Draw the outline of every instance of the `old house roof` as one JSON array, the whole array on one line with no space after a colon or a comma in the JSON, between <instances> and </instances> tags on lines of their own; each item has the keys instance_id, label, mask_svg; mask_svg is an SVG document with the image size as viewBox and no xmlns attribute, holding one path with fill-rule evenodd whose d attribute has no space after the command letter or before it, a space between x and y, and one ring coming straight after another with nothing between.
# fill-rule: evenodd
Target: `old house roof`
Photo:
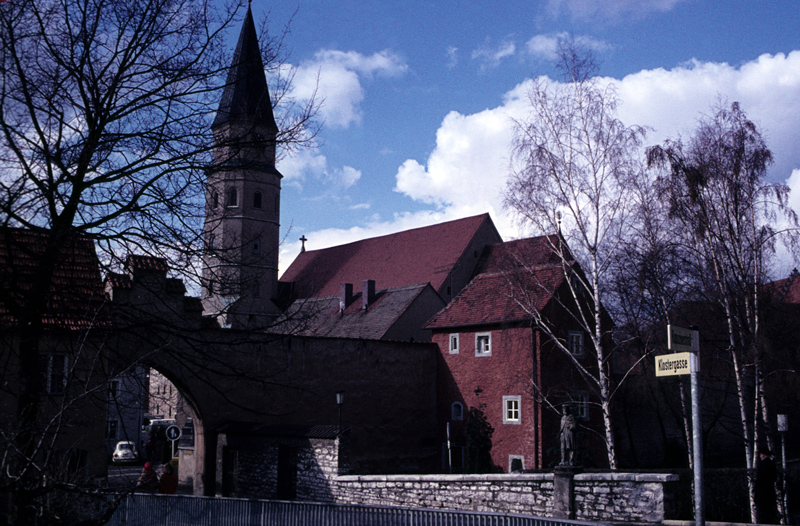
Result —
<instances>
[{"instance_id":1,"label":"old house roof","mask_svg":"<svg viewBox=\"0 0 800 526\"><path fill-rule=\"evenodd\" d=\"M376 291L374 300L366 309L362 308L363 293L354 294L351 302L342 312L339 295L295 300L277 327L282 331L305 336L317 336L368 339L382 339L402 315L430 284L422 284L384 289Z\"/></svg>"},{"instance_id":2,"label":"old house roof","mask_svg":"<svg viewBox=\"0 0 800 526\"><path fill-rule=\"evenodd\" d=\"M482 225L491 220L488 214L480 215L363 240L330 248L302 252L281 277L281 282L294 282L294 297L306 298L337 295L341 283L360 283L366 279L374 280L386 289L420 283L430 283L438 291Z\"/></svg>"},{"instance_id":3,"label":"old house roof","mask_svg":"<svg viewBox=\"0 0 800 526\"><path fill-rule=\"evenodd\" d=\"M793 269L788 278L780 280L767 284L765 288L768 293L776 300L780 302L793 304L800 303L800 274L797 269Z\"/></svg>"},{"instance_id":4,"label":"old house roof","mask_svg":"<svg viewBox=\"0 0 800 526\"><path fill-rule=\"evenodd\" d=\"M212 129L231 121L244 122L254 125L263 125L277 132L277 126L275 121L265 75L253 18L249 5L248 7L226 83Z\"/></svg>"},{"instance_id":5,"label":"old house roof","mask_svg":"<svg viewBox=\"0 0 800 526\"><path fill-rule=\"evenodd\" d=\"M104 303L104 289L94 245L89 238L76 238L64 247L54 272L53 279L48 295L47 308L43 323L46 328L81 329L106 325L108 320L102 307ZM0 325L13 327L17 322L14 305L22 299L25 294L32 290L34 282L38 277L37 273L39 262L44 252L49 232L15 228L5 228L0 231Z\"/></svg>"},{"instance_id":6,"label":"old house roof","mask_svg":"<svg viewBox=\"0 0 800 526\"><path fill-rule=\"evenodd\" d=\"M559 239L555 236L543 236L490 245L484 252L473 280L443 309L424 325L427 329L433 329L520 322L531 318L526 309L543 310L565 279L560 259L553 251L553 242Z\"/></svg>"}]
</instances>

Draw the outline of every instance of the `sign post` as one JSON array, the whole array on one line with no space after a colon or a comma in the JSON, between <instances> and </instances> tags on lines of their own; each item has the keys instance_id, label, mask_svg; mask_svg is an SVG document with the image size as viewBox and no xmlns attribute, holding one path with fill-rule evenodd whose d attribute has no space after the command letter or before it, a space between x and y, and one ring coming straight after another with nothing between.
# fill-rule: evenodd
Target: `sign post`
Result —
<instances>
[{"instance_id":1,"label":"sign post","mask_svg":"<svg viewBox=\"0 0 800 526\"><path fill-rule=\"evenodd\" d=\"M695 329L689 329L668 325L668 347L674 354L656 356L656 376L690 375L692 416L692 436L694 487L695 526L705 526L703 479L703 458L702 427L700 407L700 394L698 373L699 367L699 332Z\"/></svg>"},{"instance_id":2,"label":"sign post","mask_svg":"<svg viewBox=\"0 0 800 526\"><path fill-rule=\"evenodd\" d=\"M171 443L171 450L172 458L175 458L176 441L180 438L181 434L181 429L176 425L171 425L166 428L165 433L166 437Z\"/></svg>"}]
</instances>

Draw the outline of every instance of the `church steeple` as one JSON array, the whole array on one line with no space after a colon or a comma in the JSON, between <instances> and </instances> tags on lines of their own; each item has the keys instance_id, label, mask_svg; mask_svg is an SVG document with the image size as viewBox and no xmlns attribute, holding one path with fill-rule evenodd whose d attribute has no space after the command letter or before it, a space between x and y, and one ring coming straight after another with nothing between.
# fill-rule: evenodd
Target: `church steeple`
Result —
<instances>
[{"instance_id":1,"label":"church steeple","mask_svg":"<svg viewBox=\"0 0 800 526\"><path fill-rule=\"evenodd\" d=\"M254 125L263 126L277 133L277 128L268 91L265 74L251 9L249 4L242 27L217 114L211 129L215 130L225 123L234 122L248 123Z\"/></svg>"},{"instance_id":2,"label":"church steeple","mask_svg":"<svg viewBox=\"0 0 800 526\"><path fill-rule=\"evenodd\" d=\"M241 328L264 326L279 312L272 300L277 296L281 174L275 168L278 129L274 117L252 13L248 6L217 114L212 126L215 142L212 167L208 170L206 185L206 214L204 232L206 247L203 274L204 287L203 296L204 314L218 317L222 326Z\"/></svg>"}]
</instances>

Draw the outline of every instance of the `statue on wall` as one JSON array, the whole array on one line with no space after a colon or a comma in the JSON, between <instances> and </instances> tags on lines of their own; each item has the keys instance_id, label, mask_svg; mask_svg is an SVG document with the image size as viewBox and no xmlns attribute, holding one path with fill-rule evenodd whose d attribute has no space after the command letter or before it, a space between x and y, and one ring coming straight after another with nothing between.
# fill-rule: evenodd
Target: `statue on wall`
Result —
<instances>
[{"instance_id":1,"label":"statue on wall","mask_svg":"<svg viewBox=\"0 0 800 526\"><path fill-rule=\"evenodd\" d=\"M573 415L569 404L564 404L560 428L561 461L560 465L567 466L571 466L575 465L574 455L575 451L575 430L577 423L575 416Z\"/></svg>"}]
</instances>

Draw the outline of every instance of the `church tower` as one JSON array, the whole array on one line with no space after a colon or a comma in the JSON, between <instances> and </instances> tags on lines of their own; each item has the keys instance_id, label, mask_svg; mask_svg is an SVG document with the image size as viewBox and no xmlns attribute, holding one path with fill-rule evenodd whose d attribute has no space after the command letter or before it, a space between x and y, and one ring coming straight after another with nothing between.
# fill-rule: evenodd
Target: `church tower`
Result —
<instances>
[{"instance_id":1,"label":"church tower","mask_svg":"<svg viewBox=\"0 0 800 526\"><path fill-rule=\"evenodd\" d=\"M212 126L215 141L212 166L207 173L204 237L206 248L203 271L203 314L216 316L223 327L243 328L264 326L279 312L272 300L277 296L281 173L276 168L276 141L278 130L274 117L252 14L248 7L217 114Z\"/></svg>"}]
</instances>

